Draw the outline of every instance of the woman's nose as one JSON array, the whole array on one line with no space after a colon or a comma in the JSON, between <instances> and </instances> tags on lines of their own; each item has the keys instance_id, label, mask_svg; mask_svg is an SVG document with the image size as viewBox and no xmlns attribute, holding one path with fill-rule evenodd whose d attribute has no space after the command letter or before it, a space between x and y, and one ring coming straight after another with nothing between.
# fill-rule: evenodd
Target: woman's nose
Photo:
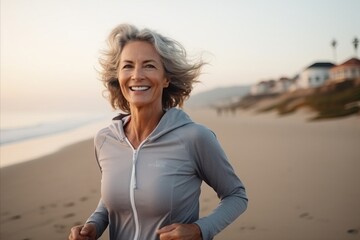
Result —
<instances>
[{"instance_id":1,"label":"woman's nose","mask_svg":"<svg viewBox=\"0 0 360 240\"><path fill-rule=\"evenodd\" d=\"M144 73L142 68L140 67L135 67L132 75L132 79L136 80L140 80L144 78Z\"/></svg>"}]
</instances>

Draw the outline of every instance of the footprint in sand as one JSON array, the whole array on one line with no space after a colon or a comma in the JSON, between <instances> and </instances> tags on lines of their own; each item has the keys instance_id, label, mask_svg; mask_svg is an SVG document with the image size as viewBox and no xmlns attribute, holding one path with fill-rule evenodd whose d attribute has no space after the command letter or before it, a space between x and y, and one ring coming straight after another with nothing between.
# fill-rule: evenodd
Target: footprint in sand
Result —
<instances>
[{"instance_id":1,"label":"footprint in sand","mask_svg":"<svg viewBox=\"0 0 360 240\"><path fill-rule=\"evenodd\" d=\"M56 224L52 226L54 227L56 232L61 233L65 232L66 230L67 232L67 226L62 224Z\"/></svg>"},{"instance_id":2,"label":"footprint in sand","mask_svg":"<svg viewBox=\"0 0 360 240\"><path fill-rule=\"evenodd\" d=\"M243 226L239 228L241 231L248 230L252 231L257 229L256 228L255 226Z\"/></svg>"},{"instance_id":3,"label":"footprint in sand","mask_svg":"<svg viewBox=\"0 0 360 240\"><path fill-rule=\"evenodd\" d=\"M48 207L52 208L56 208L57 206L57 204L55 203L50 203L52 204L44 205L40 206L40 210L42 211L46 211L44 210L48 209Z\"/></svg>"},{"instance_id":4,"label":"footprint in sand","mask_svg":"<svg viewBox=\"0 0 360 240\"><path fill-rule=\"evenodd\" d=\"M359 229L350 229L346 231L348 232L346 233L356 235L359 233Z\"/></svg>"},{"instance_id":5,"label":"footprint in sand","mask_svg":"<svg viewBox=\"0 0 360 240\"><path fill-rule=\"evenodd\" d=\"M69 213L65 215L64 214L63 218L70 218L75 216L75 213Z\"/></svg>"},{"instance_id":6,"label":"footprint in sand","mask_svg":"<svg viewBox=\"0 0 360 240\"><path fill-rule=\"evenodd\" d=\"M88 200L88 197L84 196L79 199L81 200L79 201L84 202Z\"/></svg>"},{"instance_id":7,"label":"footprint in sand","mask_svg":"<svg viewBox=\"0 0 360 240\"><path fill-rule=\"evenodd\" d=\"M64 207L71 207L75 206L75 203L71 202L64 204Z\"/></svg>"},{"instance_id":8,"label":"footprint in sand","mask_svg":"<svg viewBox=\"0 0 360 240\"><path fill-rule=\"evenodd\" d=\"M22 218L22 216L20 215L15 215L11 217L10 216L9 220L17 220Z\"/></svg>"},{"instance_id":9,"label":"footprint in sand","mask_svg":"<svg viewBox=\"0 0 360 240\"><path fill-rule=\"evenodd\" d=\"M300 213L299 217L305 219L310 220L314 218L308 213L306 212L301 214Z\"/></svg>"},{"instance_id":10,"label":"footprint in sand","mask_svg":"<svg viewBox=\"0 0 360 240\"><path fill-rule=\"evenodd\" d=\"M22 215L18 214L20 215L14 215L12 216L1 220L1 224L9 221L14 221L18 220L22 218ZM7 214L3 216L11 215L10 214L10 213Z\"/></svg>"}]
</instances>

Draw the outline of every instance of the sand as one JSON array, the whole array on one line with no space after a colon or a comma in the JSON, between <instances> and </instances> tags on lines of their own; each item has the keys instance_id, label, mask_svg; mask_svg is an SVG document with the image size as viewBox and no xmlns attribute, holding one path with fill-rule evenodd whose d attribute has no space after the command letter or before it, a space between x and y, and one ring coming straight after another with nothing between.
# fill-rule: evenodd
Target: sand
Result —
<instances>
[{"instance_id":1,"label":"sand","mask_svg":"<svg viewBox=\"0 0 360 240\"><path fill-rule=\"evenodd\" d=\"M317 240L360 239L360 116L355 116L343 119L314 122L307 122L304 113L279 118L275 113L257 115L247 112L240 112L235 115L224 115L218 118L213 111L198 110L190 113L193 119L209 127L216 133L232 164L245 185L250 199L247 211L215 238L228 240L277 239L312 239ZM30 161L0 169L1 184L0 239L15 240L67 239L71 226L83 222L95 208L100 195L100 174L93 155L93 144L91 139L73 144L53 154ZM208 187L204 187L201 198L201 215L206 215L217 203L216 194ZM101 239L107 240L106 232Z\"/></svg>"}]
</instances>

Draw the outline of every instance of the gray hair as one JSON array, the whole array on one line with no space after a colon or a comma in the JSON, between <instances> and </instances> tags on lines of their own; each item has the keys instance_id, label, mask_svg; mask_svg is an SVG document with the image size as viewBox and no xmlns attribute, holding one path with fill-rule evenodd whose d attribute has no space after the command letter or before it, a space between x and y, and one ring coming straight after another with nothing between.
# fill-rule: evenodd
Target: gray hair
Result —
<instances>
[{"instance_id":1,"label":"gray hair","mask_svg":"<svg viewBox=\"0 0 360 240\"><path fill-rule=\"evenodd\" d=\"M118 69L120 61L120 56L123 49L126 44L132 41L144 41L152 44L160 56L165 70L165 74L169 82L169 87L164 88L162 103L164 109L178 106L182 107L184 102L189 96L193 88L193 84L197 82L202 67L205 63L201 59L194 63L190 62L187 57L186 51L182 45L178 42L146 28L141 30L130 24L121 24L112 30L108 38L108 49L104 51L102 56L99 60L102 70L100 71L101 79L109 94L109 101L114 109L119 109L126 112L130 112L129 104L121 92L118 80Z\"/></svg>"}]
</instances>

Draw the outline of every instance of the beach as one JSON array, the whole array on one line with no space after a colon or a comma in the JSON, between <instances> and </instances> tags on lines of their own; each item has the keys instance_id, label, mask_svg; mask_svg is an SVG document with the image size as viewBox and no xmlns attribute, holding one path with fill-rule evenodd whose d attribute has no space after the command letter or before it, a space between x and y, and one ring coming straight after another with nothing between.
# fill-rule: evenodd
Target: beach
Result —
<instances>
[{"instance_id":1,"label":"beach","mask_svg":"<svg viewBox=\"0 0 360 240\"><path fill-rule=\"evenodd\" d=\"M275 113L257 114L250 112L238 112L234 115L228 113L218 117L215 111L207 110L187 111L194 121L204 124L215 132L231 163L245 185L249 199L248 210L214 239L218 240L303 239L325 240L352 239L360 239L360 119L358 115L341 119L307 122L308 113L301 112L279 118ZM0 239L9 240L33 240L50 239L54 240L67 239L71 226L83 223L96 207L100 194L100 171L95 159L92 138L74 143L48 155L39 157L31 161L24 161L0 168ZM217 205L218 199L212 189L204 185L200 201L201 216L205 216ZM103 233L102 240L107 240L107 233Z\"/></svg>"}]
</instances>

